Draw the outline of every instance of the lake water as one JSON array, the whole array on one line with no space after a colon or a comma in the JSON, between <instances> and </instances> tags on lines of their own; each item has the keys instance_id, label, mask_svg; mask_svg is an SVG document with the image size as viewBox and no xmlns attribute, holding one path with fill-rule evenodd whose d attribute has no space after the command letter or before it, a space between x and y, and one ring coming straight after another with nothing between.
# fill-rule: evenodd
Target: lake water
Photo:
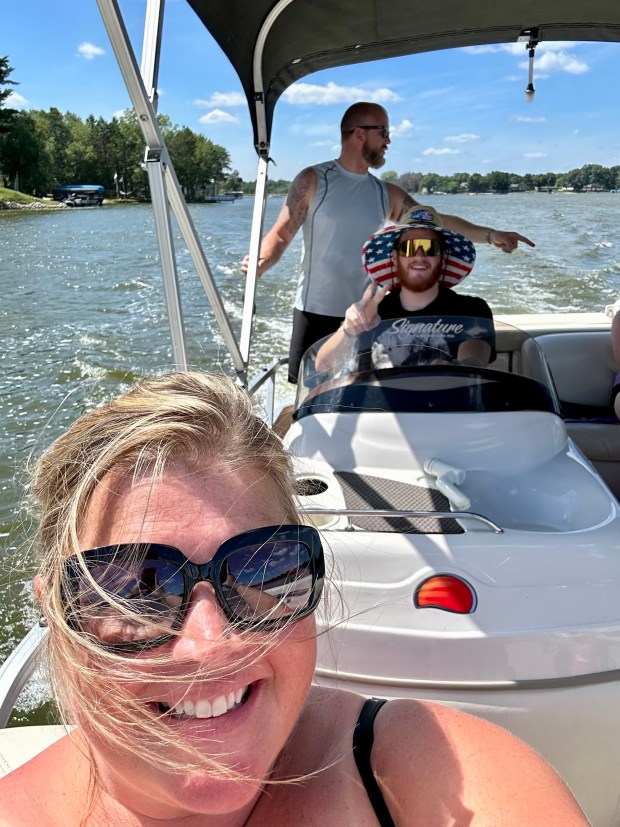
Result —
<instances>
[{"instance_id":1,"label":"lake water","mask_svg":"<svg viewBox=\"0 0 620 827\"><path fill-rule=\"evenodd\" d=\"M79 414L129 386L133 379L170 368L171 355L152 211L148 205L118 206L42 213L0 212L0 545L0 604L4 623L0 633L0 662L37 618L29 582L35 565L29 553L30 516L23 504L26 466ZM430 196L422 199L444 213L460 215L476 223L517 230L537 242L536 250L524 248L509 256L494 248L480 246L475 269L460 290L485 297L496 313L599 311L620 297L620 244L617 231L620 194L556 194ZM192 206L191 212L236 331L240 326L244 284L238 264L248 248L252 203L248 197L234 203ZM278 265L259 283L253 350L254 373L287 350L300 244L297 238ZM231 364L191 261L179 235L176 244L179 257L182 300L187 326L188 358L193 367L231 371ZM16 720L37 718L31 711L45 695L44 687L37 681L20 700ZM282 198L271 198L265 224L270 226L281 206Z\"/></svg>"}]
</instances>

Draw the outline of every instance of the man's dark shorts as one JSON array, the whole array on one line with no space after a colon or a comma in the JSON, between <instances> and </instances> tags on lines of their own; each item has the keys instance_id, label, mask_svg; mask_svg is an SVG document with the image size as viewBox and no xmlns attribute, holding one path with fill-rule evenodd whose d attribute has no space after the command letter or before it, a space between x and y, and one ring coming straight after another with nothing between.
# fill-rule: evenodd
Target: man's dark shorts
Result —
<instances>
[{"instance_id":1,"label":"man's dark shorts","mask_svg":"<svg viewBox=\"0 0 620 827\"><path fill-rule=\"evenodd\" d=\"M309 347L321 339L330 335L335 332L343 321L342 317L327 316L299 310L294 308L293 325L289 355L288 369L289 373L289 382L296 384L302 356Z\"/></svg>"}]
</instances>

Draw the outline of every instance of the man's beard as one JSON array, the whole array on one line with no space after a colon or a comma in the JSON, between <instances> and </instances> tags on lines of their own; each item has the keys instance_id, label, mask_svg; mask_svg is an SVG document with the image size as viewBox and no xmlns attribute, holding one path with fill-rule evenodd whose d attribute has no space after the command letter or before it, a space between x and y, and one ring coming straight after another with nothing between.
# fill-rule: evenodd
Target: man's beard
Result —
<instances>
[{"instance_id":1,"label":"man's beard","mask_svg":"<svg viewBox=\"0 0 620 827\"><path fill-rule=\"evenodd\" d=\"M423 274L419 271L412 273L408 270L404 272L397 272L397 279L401 287L405 287L412 292L419 293L425 292L431 288L439 281L440 275L438 271L428 271Z\"/></svg>"},{"instance_id":2,"label":"man's beard","mask_svg":"<svg viewBox=\"0 0 620 827\"><path fill-rule=\"evenodd\" d=\"M380 151L371 149L365 144L362 150L362 156L371 169L378 169L385 164L385 159L383 155Z\"/></svg>"}]
</instances>

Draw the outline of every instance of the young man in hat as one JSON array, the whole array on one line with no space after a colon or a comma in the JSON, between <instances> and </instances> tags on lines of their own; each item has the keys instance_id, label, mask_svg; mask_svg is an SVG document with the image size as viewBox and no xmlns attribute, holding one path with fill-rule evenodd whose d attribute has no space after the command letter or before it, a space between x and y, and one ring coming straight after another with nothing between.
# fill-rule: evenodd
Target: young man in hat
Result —
<instances>
[{"instance_id":1,"label":"young man in hat","mask_svg":"<svg viewBox=\"0 0 620 827\"><path fill-rule=\"evenodd\" d=\"M390 143L389 119L385 108L373 103L359 102L348 108L341 121L341 152L339 158L304 169L295 178L277 220L261 243L257 273L262 274L277 263L299 229L303 227L304 250L295 304L289 360L289 380L295 383L301 356L313 343L335 331L343 319L346 308L361 295L366 276L359 263L358 255L363 242L387 220L396 221L404 210L418 205L401 187L370 174L369 169L379 169L385 162L384 156ZM491 244L510 254L522 242L534 247L530 240L518 233L498 230L474 224L454 215L438 216L439 224L464 235L474 242ZM247 256L242 263L242 269L247 270Z\"/></svg>"},{"instance_id":2,"label":"young man in hat","mask_svg":"<svg viewBox=\"0 0 620 827\"><path fill-rule=\"evenodd\" d=\"M373 367L397 366L422 362L462 364L485 367L494 356L495 348L492 311L483 299L455 292L449 288L471 272L475 258L475 248L468 238L433 224L433 214L424 207L410 210L405 223L387 227L370 237L363 247L362 263L372 281L360 300L349 306L339 330L318 350L315 363L316 370L323 371L350 357L352 344L356 353L369 351ZM395 319L392 325L382 327L377 335L362 336L386 320ZM417 323L416 318L426 317Z\"/></svg>"}]
</instances>

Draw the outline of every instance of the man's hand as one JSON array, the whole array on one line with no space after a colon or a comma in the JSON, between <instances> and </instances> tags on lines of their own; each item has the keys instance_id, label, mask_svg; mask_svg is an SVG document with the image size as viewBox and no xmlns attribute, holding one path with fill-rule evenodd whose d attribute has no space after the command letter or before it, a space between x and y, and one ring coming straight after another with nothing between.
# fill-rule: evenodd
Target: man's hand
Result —
<instances>
[{"instance_id":1,"label":"man's hand","mask_svg":"<svg viewBox=\"0 0 620 827\"><path fill-rule=\"evenodd\" d=\"M377 311L378 306L383 299L387 295L387 291L373 282L366 289L360 301L353 304L346 310L344 322L342 328L345 335L354 336L366 331L370 330L377 326L381 320Z\"/></svg>"},{"instance_id":2,"label":"man's hand","mask_svg":"<svg viewBox=\"0 0 620 827\"><path fill-rule=\"evenodd\" d=\"M262 257L258 259L258 265L257 273L260 277L266 268L265 267L266 259ZM241 270L245 273L247 273L249 268L249 255L246 255L243 259L241 263Z\"/></svg>"},{"instance_id":3,"label":"man's hand","mask_svg":"<svg viewBox=\"0 0 620 827\"><path fill-rule=\"evenodd\" d=\"M488 239L489 243L501 249L506 253L510 253L517 248L520 241L532 247L537 246L530 239L516 232L508 231L501 231L492 229L488 233Z\"/></svg>"}]
</instances>

